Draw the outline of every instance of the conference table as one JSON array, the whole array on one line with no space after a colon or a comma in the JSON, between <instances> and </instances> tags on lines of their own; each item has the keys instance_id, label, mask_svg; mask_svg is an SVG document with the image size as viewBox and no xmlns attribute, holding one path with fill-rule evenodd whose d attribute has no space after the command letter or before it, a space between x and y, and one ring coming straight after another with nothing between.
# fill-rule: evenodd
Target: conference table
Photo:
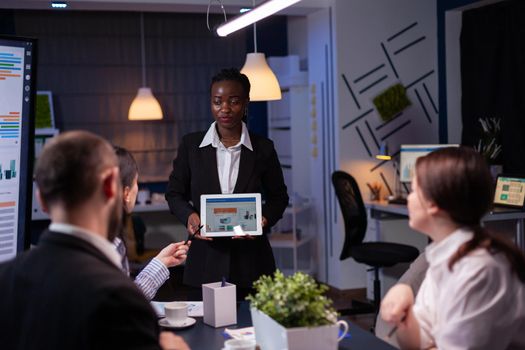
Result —
<instances>
[{"instance_id":1,"label":"conference table","mask_svg":"<svg viewBox=\"0 0 525 350\"><path fill-rule=\"evenodd\" d=\"M252 325L248 302L243 301L238 303L237 312L237 324L229 326L216 328L203 323L203 317L196 317L197 322L189 328L175 330L176 334L182 337L193 350L199 350L203 349L210 350L219 350L223 348L224 343L227 338L224 335L224 328L241 328L253 326ZM347 319L342 317L349 325L349 333L339 344L339 349L348 350L368 349L381 350L391 350L395 348L375 336L370 332L362 329L358 326Z\"/></svg>"},{"instance_id":2,"label":"conference table","mask_svg":"<svg viewBox=\"0 0 525 350\"><path fill-rule=\"evenodd\" d=\"M497 207L483 218L481 222L502 221L515 221L514 243L525 253L525 211L508 208ZM385 201L371 201L364 204L370 211L371 217L376 220L405 219L408 219L408 207L404 204L392 204Z\"/></svg>"}]
</instances>

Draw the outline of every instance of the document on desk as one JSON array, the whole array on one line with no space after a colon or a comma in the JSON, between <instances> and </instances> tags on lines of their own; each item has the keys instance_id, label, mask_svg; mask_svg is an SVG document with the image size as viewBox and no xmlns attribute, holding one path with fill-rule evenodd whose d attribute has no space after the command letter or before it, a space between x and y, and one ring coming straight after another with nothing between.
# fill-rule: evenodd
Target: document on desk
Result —
<instances>
[{"instance_id":1,"label":"document on desk","mask_svg":"<svg viewBox=\"0 0 525 350\"><path fill-rule=\"evenodd\" d=\"M244 339L255 340L255 334L254 327L246 327L244 328L237 328L233 329L225 328L224 333L228 336L234 339Z\"/></svg>"},{"instance_id":2,"label":"document on desk","mask_svg":"<svg viewBox=\"0 0 525 350\"><path fill-rule=\"evenodd\" d=\"M203 317L203 302L201 301L181 301L188 304L188 316L191 317ZM151 301L151 304L156 313L158 317L165 317L164 306L167 302L163 302Z\"/></svg>"}]
</instances>

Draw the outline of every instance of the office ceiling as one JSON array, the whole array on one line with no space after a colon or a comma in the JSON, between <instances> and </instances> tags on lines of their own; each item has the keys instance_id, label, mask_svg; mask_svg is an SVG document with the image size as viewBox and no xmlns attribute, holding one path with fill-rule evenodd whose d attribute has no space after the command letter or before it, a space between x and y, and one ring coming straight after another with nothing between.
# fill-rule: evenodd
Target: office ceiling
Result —
<instances>
[{"instance_id":1,"label":"office ceiling","mask_svg":"<svg viewBox=\"0 0 525 350\"><path fill-rule=\"evenodd\" d=\"M204 13L206 12L210 0L66 0L68 6L67 10L79 10L128 11L169 12ZM279 14L290 15L305 15L316 11L321 8L328 6L330 0L303 0L298 3L286 9L282 10ZM51 0L0 0L0 8L9 9L44 9L58 11L65 11L58 9L50 9ZM241 8L251 6L253 0L221 0L225 9L228 14L238 14ZM210 13L217 13L221 12L218 0L211 0L211 4ZM257 0L256 5L264 1Z\"/></svg>"}]
</instances>

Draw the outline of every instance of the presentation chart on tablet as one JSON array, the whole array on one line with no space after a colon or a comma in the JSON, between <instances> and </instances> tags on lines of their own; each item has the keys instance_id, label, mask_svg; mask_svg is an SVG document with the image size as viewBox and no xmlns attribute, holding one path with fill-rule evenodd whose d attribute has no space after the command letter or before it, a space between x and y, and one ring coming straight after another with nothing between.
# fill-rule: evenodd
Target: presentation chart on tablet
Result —
<instances>
[{"instance_id":1,"label":"presentation chart on tablet","mask_svg":"<svg viewBox=\"0 0 525 350\"><path fill-rule=\"evenodd\" d=\"M206 214L207 220L206 225L206 232L214 232L233 231L234 226L241 226L244 231L254 231L257 229L256 198L207 198Z\"/></svg>"}]
</instances>

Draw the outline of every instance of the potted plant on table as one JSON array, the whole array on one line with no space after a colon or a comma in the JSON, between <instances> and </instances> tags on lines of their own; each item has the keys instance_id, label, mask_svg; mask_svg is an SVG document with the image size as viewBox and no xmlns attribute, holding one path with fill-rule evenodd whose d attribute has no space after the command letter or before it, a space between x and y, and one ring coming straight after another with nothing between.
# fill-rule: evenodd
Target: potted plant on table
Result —
<instances>
[{"instance_id":1,"label":"potted plant on table","mask_svg":"<svg viewBox=\"0 0 525 350\"><path fill-rule=\"evenodd\" d=\"M246 298L250 303L251 314L258 345L264 350L281 349L293 350L298 349L304 350L315 349L337 349L338 341L342 339L348 330L348 324L344 321L337 321L337 314L330 301L324 294L329 287L317 284L313 278L299 271L290 277L285 277L280 271L276 271L274 276L263 276L254 283L255 295L250 295ZM344 327L344 334L338 337L340 326Z\"/></svg>"}]
</instances>

